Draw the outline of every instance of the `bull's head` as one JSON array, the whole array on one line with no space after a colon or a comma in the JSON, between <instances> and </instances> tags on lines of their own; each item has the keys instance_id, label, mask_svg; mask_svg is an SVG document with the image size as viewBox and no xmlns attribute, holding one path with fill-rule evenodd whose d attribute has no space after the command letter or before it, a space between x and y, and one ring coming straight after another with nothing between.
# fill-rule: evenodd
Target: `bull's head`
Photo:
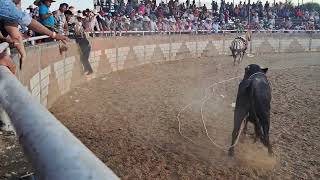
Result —
<instances>
[{"instance_id":1,"label":"bull's head","mask_svg":"<svg viewBox=\"0 0 320 180\"><path fill-rule=\"evenodd\" d=\"M260 73L259 72L266 74L268 70L268 68L264 68L259 66L260 65L255 64L252 64L248 65L245 69L244 80L246 80L251 76L256 73Z\"/></svg>"},{"instance_id":2,"label":"bull's head","mask_svg":"<svg viewBox=\"0 0 320 180\"><path fill-rule=\"evenodd\" d=\"M239 88L239 92L242 93L248 93L247 88L251 86L250 85L252 81L250 79L251 76L257 73L262 73L266 74L268 70L268 68L263 68L258 65L254 64L249 64L251 65L248 65L245 69L244 77L240 84Z\"/></svg>"}]
</instances>

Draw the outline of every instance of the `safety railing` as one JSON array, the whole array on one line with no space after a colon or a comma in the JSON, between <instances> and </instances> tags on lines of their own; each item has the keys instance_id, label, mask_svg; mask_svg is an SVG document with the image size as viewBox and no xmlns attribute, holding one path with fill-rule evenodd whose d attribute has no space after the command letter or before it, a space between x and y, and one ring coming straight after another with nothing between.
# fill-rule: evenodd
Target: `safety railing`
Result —
<instances>
[{"instance_id":1,"label":"safety railing","mask_svg":"<svg viewBox=\"0 0 320 180\"><path fill-rule=\"evenodd\" d=\"M245 32L248 30L220 30L216 31L202 30L192 30L190 31L99 31L91 32L87 33L94 37L97 36L107 37L118 36L124 36L137 35L141 36L150 35L164 35L183 34L189 34L193 35L197 34L201 35L202 34L216 34L216 33L220 34L235 33ZM254 33L320 33L320 30L250 30ZM42 40L50 38L49 36L40 36L32 37L25 39L24 42L30 42L33 46L37 40Z\"/></svg>"},{"instance_id":2,"label":"safety railing","mask_svg":"<svg viewBox=\"0 0 320 180\"><path fill-rule=\"evenodd\" d=\"M8 116L15 130L26 155L29 159L35 171L35 175L37 179L56 180L71 180L69 179L85 180L120 179L84 145L42 105L32 97L28 90L24 87L10 71L7 67L0 65L0 105ZM8 48L8 43L2 43L0 46L0 54Z\"/></svg>"}]
</instances>

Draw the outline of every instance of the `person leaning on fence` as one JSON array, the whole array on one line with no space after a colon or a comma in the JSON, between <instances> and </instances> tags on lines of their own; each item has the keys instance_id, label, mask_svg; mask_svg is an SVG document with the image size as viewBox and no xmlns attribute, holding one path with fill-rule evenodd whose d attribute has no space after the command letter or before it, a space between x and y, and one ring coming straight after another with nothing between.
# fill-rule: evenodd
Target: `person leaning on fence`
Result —
<instances>
[{"instance_id":1,"label":"person leaning on fence","mask_svg":"<svg viewBox=\"0 0 320 180\"><path fill-rule=\"evenodd\" d=\"M67 34L68 26L66 19L65 13L67 10L69 5L67 3L63 3L61 4L60 4L59 8L55 13L54 17L56 22L55 25L55 31L59 33L60 34Z\"/></svg>"},{"instance_id":2,"label":"person leaning on fence","mask_svg":"<svg viewBox=\"0 0 320 180\"><path fill-rule=\"evenodd\" d=\"M77 41L75 42L79 45L80 53L80 59L84 69L84 73L87 75L89 75L93 73L93 71L89 61L89 58L91 50L91 46L87 38L88 36L85 32L83 24L83 20L84 22L85 18L81 12L79 12L79 13L75 15L76 19L77 19L73 26L74 26L74 31L73 29L74 34L72 37Z\"/></svg>"},{"instance_id":3,"label":"person leaning on fence","mask_svg":"<svg viewBox=\"0 0 320 180\"><path fill-rule=\"evenodd\" d=\"M30 29L36 32L47 35L54 39L59 40L60 40L65 43L68 39L67 37L59 35L49 30L38 22L30 17L28 14L23 12L19 9L15 5L12 0L1 0L0 7L0 22L4 24L3 27L4 30L9 31L8 34L14 37L13 33L17 33L15 28L17 27L10 27L13 29L7 28L6 27L6 23L10 22L12 24L16 23L17 24L22 26L26 26ZM14 74L15 70L15 66L14 64L8 55L2 53L0 57L1 59L2 57L1 62L0 64L9 67L9 68ZM7 38L3 38L2 41L12 43L12 39ZM20 44L20 39L19 42L15 42Z\"/></svg>"},{"instance_id":4,"label":"person leaning on fence","mask_svg":"<svg viewBox=\"0 0 320 180\"><path fill-rule=\"evenodd\" d=\"M52 3L52 2L56 2L53 0L42 0L42 3L39 7L39 9L40 23L46 27L53 32L54 32L55 20L53 13L51 13L50 9L49 9ZM47 39L46 41L48 41Z\"/></svg>"},{"instance_id":5,"label":"person leaning on fence","mask_svg":"<svg viewBox=\"0 0 320 180\"><path fill-rule=\"evenodd\" d=\"M11 47L15 47L18 51L20 55L20 68L21 66L23 61L25 60L26 56L26 51L23 44L23 40L22 35L19 31L18 26L18 24L13 22L3 20L1 21L0 22L0 39L9 43ZM21 7L21 0L13 0L13 1L18 9L19 8Z\"/></svg>"}]
</instances>

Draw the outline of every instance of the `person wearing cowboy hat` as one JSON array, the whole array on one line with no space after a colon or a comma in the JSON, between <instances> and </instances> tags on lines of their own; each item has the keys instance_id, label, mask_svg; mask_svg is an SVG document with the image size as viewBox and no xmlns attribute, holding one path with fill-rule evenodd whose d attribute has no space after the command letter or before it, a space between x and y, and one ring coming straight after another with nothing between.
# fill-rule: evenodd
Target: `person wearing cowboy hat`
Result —
<instances>
[{"instance_id":1,"label":"person wearing cowboy hat","mask_svg":"<svg viewBox=\"0 0 320 180\"><path fill-rule=\"evenodd\" d=\"M42 2L42 0L35 0L33 4L36 6L40 6Z\"/></svg>"},{"instance_id":2,"label":"person wearing cowboy hat","mask_svg":"<svg viewBox=\"0 0 320 180\"><path fill-rule=\"evenodd\" d=\"M49 29L49 30L54 31L55 20L53 15L49 9L52 3L52 2L56 2L53 0L41 0L42 3L39 7L39 9L40 23Z\"/></svg>"},{"instance_id":3,"label":"person wearing cowboy hat","mask_svg":"<svg viewBox=\"0 0 320 180\"><path fill-rule=\"evenodd\" d=\"M38 9L36 14L36 9L38 8L34 8L33 5L31 5L26 9L30 11L29 12L30 17L35 18L35 20L38 16Z\"/></svg>"},{"instance_id":4,"label":"person wearing cowboy hat","mask_svg":"<svg viewBox=\"0 0 320 180\"><path fill-rule=\"evenodd\" d=\"M84 72L85 75L89 75L93 73L93 70L89 62L89 58L91 50L91 46L90 43L87 38L88 36L88 35L85 31L83 24L83 22L85 19L86 18L81 11L78 11L77 14L74 15L76 19L76 20L74 23L74 33L72 37L73 38L74 38L79 47L80 51L80 60L83 66Z\"/></svg>"},{"instance_id":5,"label":"person wearing cowboy hat","mask_svg":"<svg viewBox=\"0 0 320 180\"><path fill-rule=\"evenodd\" d=\"M205 30L211 31L212 29L212 19L211 18L207 18L204 24Z\"/></svg>"},{"instance_id":6,"label":"person wearing cowboy hat","mask_svg":"<svg viewBox=\"0 0 320 180\"><path fill-rule=\"evenodd\" d=\"M26 9L29 10L31 13L34 9L33 5L31 5Z\"/></svg>"}]
</instances>

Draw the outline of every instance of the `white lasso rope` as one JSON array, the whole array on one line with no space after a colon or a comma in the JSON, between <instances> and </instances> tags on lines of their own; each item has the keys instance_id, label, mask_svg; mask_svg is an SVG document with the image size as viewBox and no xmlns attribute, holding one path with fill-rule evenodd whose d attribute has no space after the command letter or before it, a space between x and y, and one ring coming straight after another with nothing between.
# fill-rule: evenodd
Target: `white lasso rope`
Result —
<instances>
[{"instance_id":1,"label":"white lasso rope","mask_svg":"<svg viewBox=\"0 0 320 180\"><path fill-rule=\"evenodd\" d=\"M195 142L188 137L184 135L183 134L181 128L181 124L180 117L181 113L185 111L185 110L193 105L196 101L193 101L180 110L177 116L178 124L179 128L179 132L181 136L193 143L196 144ZM212 144L218 148L223 151L225 151L225 147L224 149L221 145L219 145L213 141L211 137L209 135L207 130L206 125L202 117L202 120L204 127L206 131L206 134L209 139L212 143ZM240 76L236 76L238 77L233 77L226 80L225 80L218 82L212 84L206 88L205 89L205 93L207 88L208 89L212 88L216 85L226 82L228 82L235 79L242 77ZM204 101L205 102L210 99L206 94L205 97L201 99L202 104L204 105ZM201 107L201 112L203 111ZM203 113L202 116L203 118Z\"/></svg>"}]
</instances>

